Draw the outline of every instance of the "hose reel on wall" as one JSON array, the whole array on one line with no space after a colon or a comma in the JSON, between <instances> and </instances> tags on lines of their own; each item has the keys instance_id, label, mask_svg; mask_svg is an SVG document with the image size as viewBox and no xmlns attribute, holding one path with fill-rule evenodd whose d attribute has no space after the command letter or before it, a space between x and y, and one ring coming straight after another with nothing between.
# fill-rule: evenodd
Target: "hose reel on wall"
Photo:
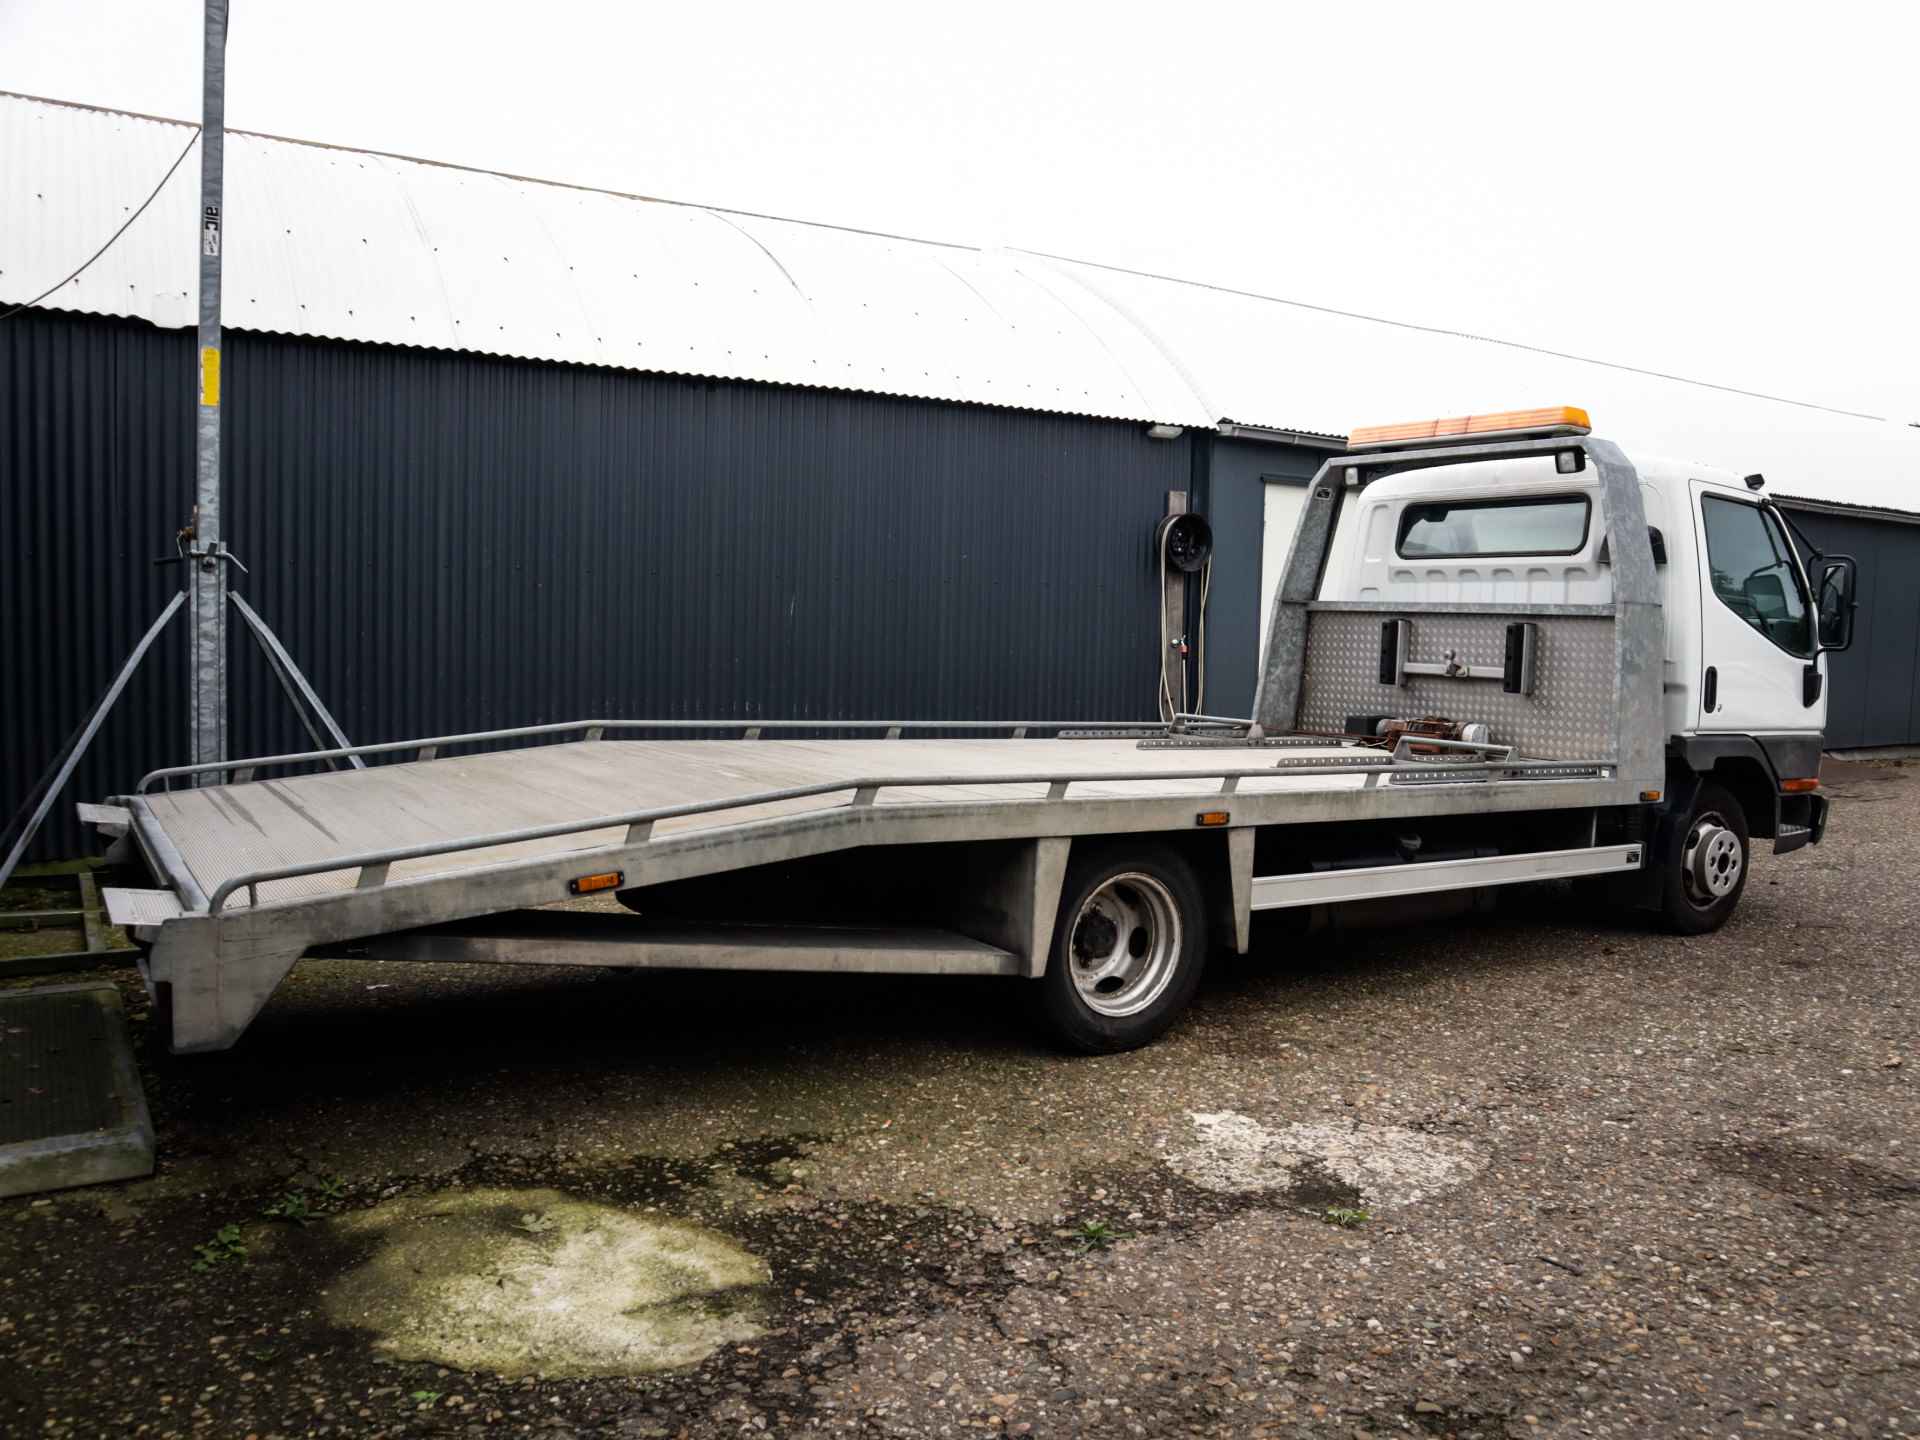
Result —
<instances>
[{"instance_id":1,"label":"hose reel on wall","mask_svg":"<svg viewBox=\"0 0 1920 1440\"><path fill-rule=\"evenodd\" d=\"M1205 516L1177 509L1156 523L1155 552L1159 559L1160 593L1159 624L1159 709L1162 720L1170 723L1176 714L1204 712L1205 697L1205 622L1213 553L1213 535ZM1186 576L1199 576L1197 621L1194 626L1195 690L1191 706L1188 702L1186 663L1190 648L1184 618ZM1184 495L1170 502L1184 505Z\"/></svg>"}]
</instances>

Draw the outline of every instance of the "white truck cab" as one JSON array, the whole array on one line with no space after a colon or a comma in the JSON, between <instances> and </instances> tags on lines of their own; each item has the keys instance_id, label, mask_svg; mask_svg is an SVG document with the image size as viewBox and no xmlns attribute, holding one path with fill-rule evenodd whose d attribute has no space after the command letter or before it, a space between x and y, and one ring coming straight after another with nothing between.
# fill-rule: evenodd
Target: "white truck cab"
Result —
<instances>
[{"instance_id":1,"label":"white truck cab","mask_svg":"<svg viewBox=\"0 0 1920 1440\"><path fill-rule=\"evenodd\" d=\"M1852 626L1853 561L1797 550L1789 521L1765 497L1763 478L1659 457L1631 457L1659 598L1661 729L1668 759L1670 803L1709 783L1739 804L1745 834L1774 838L1776 850L1791 850L1820 837L1827 809L1816 793L1826 707L1825 653L1847 647ZM1538 449L1531 453L1389 469L1376 477L1354 468L1327 550L1318 601L1398 611L1484 608L1509 613L1615 606L1615 559L1623 539L1598 470L1583 451ZM1349 453L1386 459L1412 445L1432 455L1448 446L1589 433L1585 412L1567 407L1355 431Z\"/></svg>"},{"instance_id":2,"label":"white truck cab","mask_svg":"<svg viewBox=\"0 0 1920 1440\"><path fill-rule=\"evenodd\" d=\"M1665 714L1670 735L1759 734L1820 738L1825 718L1824 652L1816 637L1812 585L1781 514L1764 499L1762 484L1712 467L1658 458L1634 457L1662 591ZM1558 473L1551 455L1404 472L1368 487L1340 526L1322 593L1324 599L1408 604L1613 604L1611 538L1604 496L1593 472Z\"/></svg>"}]
</instances>

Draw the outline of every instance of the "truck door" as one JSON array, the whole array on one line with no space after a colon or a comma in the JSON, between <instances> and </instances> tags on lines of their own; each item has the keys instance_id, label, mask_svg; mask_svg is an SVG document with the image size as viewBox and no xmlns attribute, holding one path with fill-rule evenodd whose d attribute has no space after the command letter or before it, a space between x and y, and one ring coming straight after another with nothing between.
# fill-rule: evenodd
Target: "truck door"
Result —
<instances>
[{"instance_id":1,"label":"truck door","mask_svg":"<svg viewBox=\"0 0 1920 1440\"><path fill-rule=\"evenodd\" d=\"M1811 707L1805 701L1804 669L1815 659L1814 631L1804 575L1779 518L1758 502L1695 480L1691 485L1700 573L1700 730L1754 734L1820 729L1824 719L1824 695Z\"/></svg>"}]
</instances>

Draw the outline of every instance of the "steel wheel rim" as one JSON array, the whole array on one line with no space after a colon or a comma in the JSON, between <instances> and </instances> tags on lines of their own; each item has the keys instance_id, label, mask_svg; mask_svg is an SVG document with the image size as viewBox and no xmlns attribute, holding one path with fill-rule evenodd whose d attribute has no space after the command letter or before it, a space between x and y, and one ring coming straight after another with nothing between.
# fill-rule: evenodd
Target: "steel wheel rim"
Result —
<instances>
[{"instance_id":1,"label":"steel wheel rim","mask_svg":"<svg viewBox=\"0 0 1920 1440\"><path fill-rule=\"evenodd\" d=\"M1173 978L1181 951L1182 929L1179 908L1169 888L1155 876L1130 871L1105 880L1081 903L1068 938L1067 960L1078 996L1094 1012L1110 1018L1125 1018L1147 1009L1164 993Z\"/></svg>"},{"instance_id":2,"label":"steel wheel rim","mask_svg":"<svg viewBox=\"0 0 1920 1440\"><path fill-rule=\"evenodd\" d=\"M1717 812L1696 817L1688 833L1682 856L1683 875L1688 900L1698 908L1710 908L1730 895L1738 885L1744 868L1744 858L1738 836Z\"/></svg>"}]
</instances>

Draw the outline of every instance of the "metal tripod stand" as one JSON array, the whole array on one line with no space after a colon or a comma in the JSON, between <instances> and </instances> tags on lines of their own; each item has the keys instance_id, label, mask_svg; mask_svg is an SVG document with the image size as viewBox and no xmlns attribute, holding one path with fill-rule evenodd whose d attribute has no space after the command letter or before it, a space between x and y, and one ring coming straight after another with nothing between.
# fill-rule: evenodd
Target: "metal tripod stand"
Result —
<instances>
[{"instance_id":1,"label":"metal tripod stand","mask_svg":"<svg viewBox=\"0 0 1920 1440\"><path fill-rule=\"evenodd\" d=\"M90 714L48 766L4 835L7 850L0 862L0 887L10 879L45 819L145 655L178 612L193 599L196 609L211 602L219 616L218 644L224 652L226 608L236 611L260 646L270 668L317 749L346 749L351 743L272 628L226 581L224 566L233 565L246 575L248 569L222 542L201 543L192 523L177 533L174 555L160 558L155 565L183 565L187 580L143 634ZM364 768L364 761L357 755L345 757L352 768Z\"/></svg>"}]
</instances>

